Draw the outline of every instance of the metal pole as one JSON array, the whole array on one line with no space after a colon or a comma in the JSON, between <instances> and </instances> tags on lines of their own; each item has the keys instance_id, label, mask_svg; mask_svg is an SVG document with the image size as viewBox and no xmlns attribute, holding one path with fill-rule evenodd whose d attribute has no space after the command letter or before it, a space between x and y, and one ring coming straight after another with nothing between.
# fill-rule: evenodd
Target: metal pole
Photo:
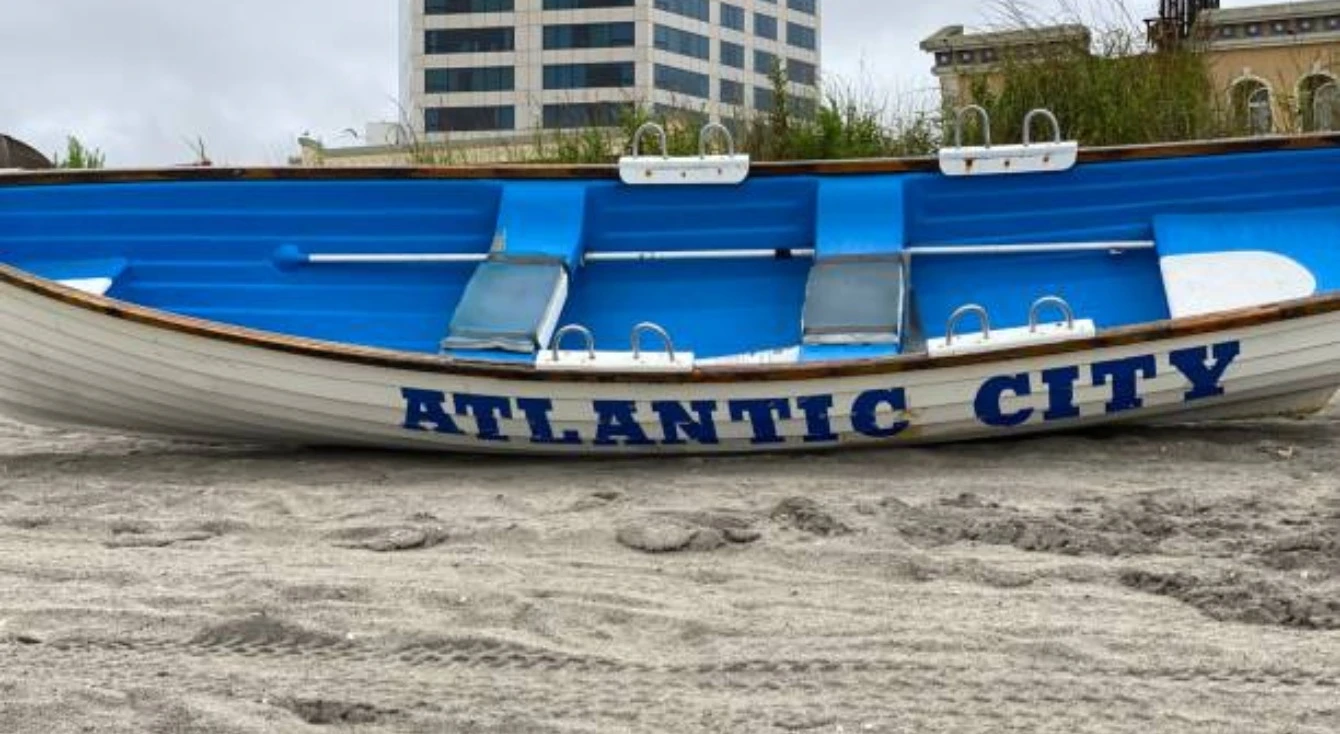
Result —
<instances>
[{"instance_id":1,"label":"metal pole","mask_svg":"<svg viewBox=\"0 0 1340 734\"><path fill-rule=\"evenodd\" d=\"M1017 245L957 245L910 247L904 251L909 257L928 256L997 255L1094 252L1115 252L1149 250L1155 249L1155 241L1113 241L1109 242L1061 243Z\"/></svg>"},{"instance_id":2,"label":"metal pole","mask_svg":"<svg viewBox=\"0 0 1340 734\"><path fill-rule=\"evenodd\" d=\"M305 261L310 264L399 264L422 263L478 263L487 260L488 255L484 253L474 254L469 253L457 254L440 253L406 254L391 254L308 254Z\"/></svg>"},{"instance_id":3,"label":"metal pole","mask_svg":"<svg viewBox=\"0 0 1340 734\"><path fill-rule=\"evenodd\" d=\"M760 259L789 259L812 258L815 254L815 249L780 249L760 250L701 250L667 251L613 252L587 253L583 258L586 263L617 262L664 261Z\"/></svg>"}]
</instances>

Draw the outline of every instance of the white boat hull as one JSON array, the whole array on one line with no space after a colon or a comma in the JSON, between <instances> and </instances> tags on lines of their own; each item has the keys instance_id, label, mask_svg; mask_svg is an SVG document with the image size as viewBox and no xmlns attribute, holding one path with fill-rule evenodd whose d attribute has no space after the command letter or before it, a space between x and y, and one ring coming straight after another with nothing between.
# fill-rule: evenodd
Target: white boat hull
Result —
<instances>
[{"instance_id":1,"label":"white boat hull","mask_svg":"<svg viewBox=\"0 0 1340 734\"><path fill-rule=\"evenodd\" d=\"M454 451L564 454L694 453L829 449L837 446L898 445L996 437L1120 422L1158 422L1296 412L1321 406L1340 384L1340 313L1330 312L1209 333L1121 346L938 368L932 365L852 376L787 379L764 377L617 382L581 380L553 374L542 380L454 374L448 369L403 369L297 353L122 317L8 283L0 285L0 411L19 419L42 423L174 436L295 444Z\"/></svg>"}]
</instances>

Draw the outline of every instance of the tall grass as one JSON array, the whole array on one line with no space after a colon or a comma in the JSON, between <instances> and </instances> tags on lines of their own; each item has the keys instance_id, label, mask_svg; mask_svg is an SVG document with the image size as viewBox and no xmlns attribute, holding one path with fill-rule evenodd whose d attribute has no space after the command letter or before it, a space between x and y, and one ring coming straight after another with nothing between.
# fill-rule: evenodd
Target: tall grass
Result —
<instances>
[{"instance_id":1,"label":"tall grass","mask_svg":"<svg viewBox=\"0 0 1340 734\"><path fill-rule=\"evenodd\" d=\"M101 150L87 146L76 137L68 135L65 156L58 153L52 156L53 164L56 168L75 169L102 169L105 165L105 155Z\"/></svg>"},{"instance_id":2,"label":"tall grass","mask_svg":"<svg viewBox=\"0 0 1340 734\"><path fill-rule=\"evenodd\" d=\"M1221 109L1216 103L1216 92L1203 55L1184 49L1152 53L1131 53L1110 47L1094 54L1076 50L1059 50L1037 59L1007 59L995 78L977 77L970 85L972 100L990 113L994 141L1021 140L1023 120L1031 109L1046 108L1057 114L1067 137L1091 145L1132 144L1210 138L1224 134L1229 126ZM1119 39L1123 45L1130 39Z\"/></svg>"},{"instance_id":3,"label":"tall grass","mask_svg":"<svg viewBox=\"0 0 1340 734\"><path fill-rule=\"evenodd\" d=\"M1021 140L1023 120L1030 109L1047 108L1056 114L1068 139L1078 139L1086 145L1134 144L1212 138L1231 133L1233 128L1215 85L1207 57L1193 40L1159 51L1150 50L1143 33L1123 2L1107 0L1084 14L1069 0L1060 0L1060 17L1044 18L1029 6L1010 0L998 2L995 9L1016 30L1037 30L1061 22L1088 26L1092 35L1091 47L1075 44L1054 44L1005 55L996 71L974 77L968 85L971 101L990 112L993 139L1000 142ZM1033 131L1035 137L1051 133L1040 128Z\"/></svg>"},{"instance_id":4,"label":"tall grass","mask_svg":"<svg viewBox=\"0 0 1340 734\"><path fill-rule=\"evenodd\" d=\"M897 115L875 95L841 83L824 81L819 98L797 97L786 79L785 68L778 66L771 75L772 103L768 109L759 111L736 110L723 121L733 133L737 150L749 153L755 161L846 159L925 155L933 153L939 145L940 124L937 116L921 109ZM634 135L646 122L656 123L666 131L668 152L672 155L691 155L699 152L699 133L708 116L689 107L653 112L644 105L633 105L616 128L555 132L541 136L532 162L579 164L584 163L608 163L631 151ZM643 141L642 152L658 152L659 142L649 137Z\"/></svg>"}]
</instances>

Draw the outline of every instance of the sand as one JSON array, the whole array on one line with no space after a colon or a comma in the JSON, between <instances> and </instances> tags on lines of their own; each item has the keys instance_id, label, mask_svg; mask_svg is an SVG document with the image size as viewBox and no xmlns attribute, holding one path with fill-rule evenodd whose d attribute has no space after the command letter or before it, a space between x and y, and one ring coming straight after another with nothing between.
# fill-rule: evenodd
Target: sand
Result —
<instances>
[{"instance_id":1,"label":"sand","mask_svg":"<svg viewBox=\"0 0 1340 734\"><path fill-rule=\"evenodd\" d=\"M1120 431L928 449L788 457L562 462L205 446L0 424L0 731L7 732L1209 732L1337 732L1340 720L1340 408L1308 420Z\"/></svg>"}]
</instances>

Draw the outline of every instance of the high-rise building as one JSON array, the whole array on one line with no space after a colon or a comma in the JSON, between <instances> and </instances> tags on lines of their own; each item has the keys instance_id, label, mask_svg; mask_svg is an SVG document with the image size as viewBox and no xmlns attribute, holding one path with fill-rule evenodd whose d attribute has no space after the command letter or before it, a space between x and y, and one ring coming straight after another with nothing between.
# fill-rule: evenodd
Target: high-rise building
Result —
<instances>
[{"instance_id":1,"label":"high-rise building","mask_svg":"<svg viewBox=\"0 0 1340 734\"><path fill-rule=\"evenodd\" d=\"M798 106L815 104L820 56L820 0L401 0L401 106L412 127L432 140L448 136L455 139L616 124L632 104L658 111L681 110L718 121L740 120L773 107L772 71L782 70Z\"/></svg>"}]
</instances>

